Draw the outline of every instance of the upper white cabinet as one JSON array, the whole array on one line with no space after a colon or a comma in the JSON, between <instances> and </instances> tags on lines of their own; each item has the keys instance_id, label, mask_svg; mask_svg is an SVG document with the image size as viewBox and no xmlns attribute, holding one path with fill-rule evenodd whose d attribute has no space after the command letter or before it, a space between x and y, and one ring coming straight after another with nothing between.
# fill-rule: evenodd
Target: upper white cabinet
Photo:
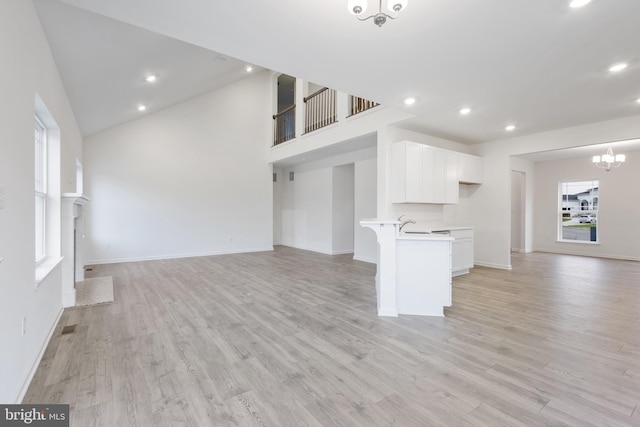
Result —
<instances>
[{"instance_id":1,"label":"upper white cabinet","mask_svg":"<svg viewBox=\"0 0 640 427\"><path fill-rule=\"evenodd\" d=\"M392 153L392 203L419 203L452 204L458 203L459 192L458 183L459 164L458 153L446 150L440 149L409 141L402 141L393 144Z\"/></svg>"},{"instance_id":2,"label":"upper white cabinet","mask_svg":"<svg viewBox=\"0 0 640 427\"><path fill-rule=\"evenodd\" d=\"M475 184L482 184L484 177L484 163L482 157L461 153L459 153L459 167L458 171L460 183Z\"/></svg>"},{"instance_id":3,"label":"upper white cabinet","mask_svg":"<svg viewBox=\"0 0 640 427\"><path fill-rule=\"evenodd\" d=\"M483 159L480 157L433 147L409 141L402 141L392 144L392 168L391 175L392 203L414 203L455 204L459 202L459 183L468 183L479 184L483 182Z\"/></svg>"}]
</instances>

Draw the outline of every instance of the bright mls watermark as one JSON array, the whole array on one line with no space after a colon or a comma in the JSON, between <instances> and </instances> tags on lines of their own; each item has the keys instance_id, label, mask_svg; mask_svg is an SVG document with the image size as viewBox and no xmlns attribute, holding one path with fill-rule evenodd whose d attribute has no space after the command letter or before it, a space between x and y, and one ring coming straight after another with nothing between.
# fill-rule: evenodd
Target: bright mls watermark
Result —
<instances>
[{"instance_id":1,"label":"bright mls watermark","mask_svg":"<svg viewBox=\"0 0 640 427\"><path fill-rule=\"evenodd\" d=\"M0 405L0 427L11 426L29 426L52 427L69 427L69 404L53 404L51 405Z\"/></svg>"}]
</instances>

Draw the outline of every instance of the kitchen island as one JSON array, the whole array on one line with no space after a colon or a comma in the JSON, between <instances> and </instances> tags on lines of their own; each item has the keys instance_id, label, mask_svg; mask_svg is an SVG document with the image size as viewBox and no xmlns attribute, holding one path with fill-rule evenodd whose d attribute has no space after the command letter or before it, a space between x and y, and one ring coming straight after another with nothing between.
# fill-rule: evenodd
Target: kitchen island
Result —
<instances>
[{"instance_id":1,"label":"kitchen island","mask_svg":"<svg viewBox=\"0 0 640 427\"><path fill-rule=\"evenodd\" d=\"M451 261L453 236L434 233L415 234L399 233L400 221L390 220L365 219L359 222L361 226L373 229L377 234L378 248L377 271L376 278L377 306L378 316L396 316L403 314L437 316L444 316L444 306L451 306Z\"/></svg>"},{"instance_id":2,"label":"kitchen island","mask_svg":"<svg viewBox=\"0 0 640 427\"><path fill-rule=\"evenodd\" d=\"M406 234L443 234L448 235L454 238L452 246L452 277L468 274L474 266L474 227L465 226L431 225L420 224L415 225L409 224L404 228Z\"/></svg>"}]
</instances>

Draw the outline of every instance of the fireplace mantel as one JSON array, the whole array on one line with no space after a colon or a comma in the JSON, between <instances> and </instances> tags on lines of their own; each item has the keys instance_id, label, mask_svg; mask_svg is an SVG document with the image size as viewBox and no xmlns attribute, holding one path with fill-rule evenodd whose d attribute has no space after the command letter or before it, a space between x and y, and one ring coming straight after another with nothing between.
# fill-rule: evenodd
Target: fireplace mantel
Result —
<instances>
[{"instance_id":1,"label":"fireplace mantel","mask_svg":"<svg viewBox=\"0 0 640 427\"><path fill-rule=\"evenodd\" d=\"M74 218L82 214L81 210L77 207L81 207L87 204L90 200L88 197L82 194L74 193L62 193L63 210L62 214L64 219L65 214L67 214L70 212L64 207L71 208L71 213Z\"/></svg>"}]
</instances>

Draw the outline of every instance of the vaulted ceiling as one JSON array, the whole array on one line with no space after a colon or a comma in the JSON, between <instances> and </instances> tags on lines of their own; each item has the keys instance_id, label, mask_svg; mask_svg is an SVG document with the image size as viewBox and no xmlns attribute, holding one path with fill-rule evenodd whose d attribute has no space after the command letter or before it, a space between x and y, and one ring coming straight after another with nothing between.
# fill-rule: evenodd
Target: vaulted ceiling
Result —
<instances>
[{"instance_id":1,"label":"vaulted ceiling","mask_svg":"<svg viewBox=\"0 0 640 427\"><path fill-rule=\"evenodd\" d=\"M245 0L241 1L201 0L162 1L150 0L34 0L83 134L90 134L138 116L137 103L146 102L151 112L246 76L244 68L248 64L281 72L410 111L416 117L402 124L406 128L466 143L475 143L640 114L640 25L636 24L640 11L640 0L594 0L583 8L569 8L569 0L412 0L398 18L379 28L370 21L360 23L347 10L347 0ZM148 73L158 73L159 80L151 86L142 80ZM609 71L610 65L627 62L627 69L616 73ZM402 101L407 97L416 97L416 104L407 107ZM511 133L504 129L508 123L517 126ZM472 109L468 115L459 114L463 107Z\"/></svg>"}]
</instances>

